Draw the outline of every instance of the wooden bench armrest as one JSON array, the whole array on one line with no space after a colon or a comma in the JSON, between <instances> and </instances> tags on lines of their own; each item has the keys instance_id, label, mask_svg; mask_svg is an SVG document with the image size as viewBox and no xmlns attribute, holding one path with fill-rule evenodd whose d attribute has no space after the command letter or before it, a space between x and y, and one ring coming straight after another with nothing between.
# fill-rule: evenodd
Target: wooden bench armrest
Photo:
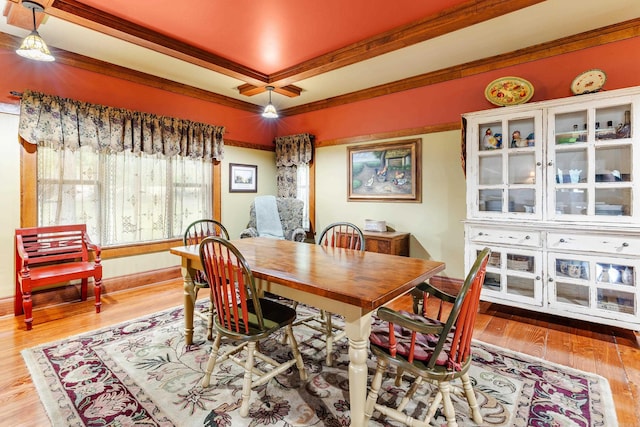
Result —
<instances>
[{"instance_id":1,"label":"wooden bench armrest","mask_svg":"<svg viewBox=\"0 0 640 427\"><path fill-rule=\"evenodd\" d=\"M16 238L16 245L17 253L19 257L19 260L15 260L20 262L22 269L28 269L28 265L29 255L24 249L23 240L21 235L17 235Z\"/></svg>"},{"instance_id":2,"label":"wooden bench armrest","mask_svg":"<svg viewBox=\"0 0 640 427\"><path fill-rule=\"evenodd\" d=\"M88 234L89 233L84 233L83 240L88 249L94 252L94 260L96 263L100 263L101 259L101 247L98 245L92 242Z\"/></svg>"}]
</instances>

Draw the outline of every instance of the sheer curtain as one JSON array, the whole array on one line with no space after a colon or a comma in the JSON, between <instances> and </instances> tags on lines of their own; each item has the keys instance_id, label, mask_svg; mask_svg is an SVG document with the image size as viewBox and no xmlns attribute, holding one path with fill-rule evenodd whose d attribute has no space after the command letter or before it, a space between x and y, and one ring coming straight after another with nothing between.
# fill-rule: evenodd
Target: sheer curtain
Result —
<instances>
[{"instance_id":1,"label":"sheer curtain","mask_svg":"<svg viewBox=\"0 0 640 427\"><path fill-rule=\"evenodd\" d=\"M86 223L92 238L104 246L129 244L178 237L191 221L212 216L212 159L222 160L224 127L208 125L148 114L88 104L27 91L23 95L21 108L20 135L28 142L38 144L38 225Z\"/></svg>"},{"instance_id":2,"label":"sheer curtain","mask_svg":"<svg viewBox=\"0 0 640 427\"><path fill-rule=\"evenodd\" d=\"M277 189L279 197L292 197L300 199L305 202L304 215L303 223L305 230L309 231L309 163L312 161L314 136L306 133L295 135L279 137L275 139L276 147Z\"/></svg>"}]
</instances>

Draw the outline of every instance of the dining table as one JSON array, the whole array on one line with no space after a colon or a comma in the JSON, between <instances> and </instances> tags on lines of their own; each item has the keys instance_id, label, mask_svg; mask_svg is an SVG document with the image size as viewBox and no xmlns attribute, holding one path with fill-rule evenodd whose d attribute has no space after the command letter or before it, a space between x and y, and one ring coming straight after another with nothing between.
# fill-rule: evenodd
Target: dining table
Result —
<instances>
[{"instance_id":1,"label":"dining table","mask_svg":"<svg viewBox=\"0 0 640 427\"><path fill-rule=\"evenodd\" d=\"M351 426L365 426L364 412L367 388L367 372L368 343L371 326L371 317L375 310L413 289L416 285L446 269L443 262L371 252L329 247L315 244L260 237L230 240L245 258L260 290L303 303L342 316L345 322L345 330L349 343L349 360L348 373ZM195 298L193 279L196 271L202 269L198 245L172 247L169 252L180 257L184 286L185 342L190 345L193 341L193 318Z\"/></svg>"}]
</instances>

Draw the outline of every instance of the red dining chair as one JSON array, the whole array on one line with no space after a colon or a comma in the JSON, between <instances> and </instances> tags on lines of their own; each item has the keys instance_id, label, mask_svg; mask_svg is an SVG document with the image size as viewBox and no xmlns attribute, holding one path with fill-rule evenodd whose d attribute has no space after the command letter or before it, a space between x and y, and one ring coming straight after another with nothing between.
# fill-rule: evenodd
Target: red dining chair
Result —
<instances>
[{"instance_id":1,"label":"red dining chair","mask_svg":"<svg viewBox=\"0 0 640 427\"><path fill-rule=\"evenodd\" d=\"M211 219L201 219L195 221L188 225L183 236L183 245L198 245L205 237L214 236L219 236L229 240L229 233L221 222ZM212 340L213 316L213 304L211 301L207 312L203 312L195 309L193 314L197 315L207 321L207 340ZM209 288L209 284L203 271L198 270L192 279L194 284L194 307L197 299L198 291L203 288Z\"/></svg>"},{"instance_id":2,"label":"red dining chair","mask_svg":"<svg viewBox=\"0 0 640 427\"><path fill-rule=\"evenodd\" d=\"M323 246L343 248L364 251L365 247L365 239L361 230L354 224L347 222L337 222L327 226L322 232L318 241L318 244ZM306 317L296 322L293 326L302 324L324 334L326 353L326 362L327 366L332 366L333 343L345 337L346 331L332 323L332 314L322 309L318 315ZM297 308L297 302L294 301L293 308Z\"/></svg>"},{"instance_id":3,"label":"red dining chair","mask_svg":"<svg viewBox=\"0 0 640 427\"><path fill-rule=\"evenodd\" d=\"M301 380L305 381L307 376L302 357L298 349L297 342L293 334L292 325L296 318L296 312L293 308L268 299L259 298L252 272L244 257L232 243L220 237L207 237L200 243L199 254L210 287L211 299L215 305L214 326L216 334L202 383L203 388L209 387L212 373L216 365L229 360L244 368L244 376L240 414L245 418L248 414L251 389L265 383L275 376L284 372L295 364L298 369ZM293 357L285 362L280 363L260 351L258 344L283 328L288 338ZM231 348L219 355L222 339L231 342ZM265 370L265 366L271 365L273 369ZM254 363L256 358L260 363Z\"/></svg>"},{"instance_id":4,"label":"red dining chair","mask_svg":"<svg viewBox=\"0 0 640 427\"><path fill-rule=\"evenodd\" d=\"M375 410L392 419L413 426L427 426L441 403L449 427L457 426L454 407L450 396L453 380L461 379L463 391L471 411L471 417L475 423L482 424L482 419L477 401L468 373L471 363L471 341L490 249L485 247L479 254L457 296L453 296L432 287L426 282L418 286L420 290L435 298L452 303L446 320L431 319L422 315L394 310L384 307L378 309L377 317L384 322L372 328L370 336L370 347L377 360L377 365L365 405L365 415L367 422ZM388 406L389 398L378 401L383 375L390 365L395 365L397 373L394 393L403 388L403 375L410 375L408 388L397 406ZM404 410L423 381L436 385L424 419L418 419L415 414L408 413Z\"/></svg>"}]
</instances>

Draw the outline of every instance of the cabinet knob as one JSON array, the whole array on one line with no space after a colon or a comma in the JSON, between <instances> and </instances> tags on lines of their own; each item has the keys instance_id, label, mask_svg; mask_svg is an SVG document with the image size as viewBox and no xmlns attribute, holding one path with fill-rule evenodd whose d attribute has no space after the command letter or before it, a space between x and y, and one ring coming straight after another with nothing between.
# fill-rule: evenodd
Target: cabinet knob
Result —
<instances>
[{"instance_id":1,"label":"cabinet knob","mask_svg":"<svg viewBox=\"0 0 640 427\"><path fill-rule=\"evenodd\" d=\"M565 243L565 239L563 238L562 238L558 241L561 243Z\"/></svg>"},{"instance_id":2,"label":"cabinet knob","mask_svg":"<svg viewBox=\"0 0 640 427\"><path fill-rule=\"evenodd\" d=\"M548 282L553 282L554 281L553 278L550 277L548 280Z\"/></svg>"},{"instance_id":3,"label":"cabinet knob","mask_svg":"<svg viewBox=\"0 0 640 427\"><path fill-rule=\"evenodd\" d=\"M531 237L528 235L526 237L525 235L525 240L530 240Z\"/></svg>"},{"instance_id":4,"label":"cabinet knob","mask_svg":"<svg viewBox=\"0 0 640 427\"><path fill-rule=\"evenodd\" d=\"M485 234L483 232L479 232L478 235L479 236L481 236Z\"/></svg>"},{"instance_id":5,"label":"cabinet knob","mask_svg":"<svg viewBox=\"0 0 640 427\"><path fill-rule=\"evenodd\" d=\"M535 280L539 280L537 281L541 280L541 277L540 276L536 276Z\"/></svg>"},{"instance_id":6,"label":"cabinet knob","mask_svg":"<svg viewBox=\"0 0 640 427\"><path fill-rule=\"evenodd\" d=\"M540 166L543 164L541 162L537 162L536 165L536 166Z\"/></svg>"},{"instance_id":7,"label":"cabinet knob","mask_svg":"<svg viewBox=\"0 0 640 427\"><path fill-rule=\"evenodd\" d=\"M549 166L553 166L553 161L549 161L547 165Z\"/></svg>"},{"instance_id":8,"label":"cabinet knob","mask_svg":"<svg viewBox=\"0 0 640 427\"><path fill-rule=\"evenodd\" d=\"M623 242L622 245L624 247L628 247L629 245L629 243L625 242Z\"/></svg>"}]
</instances>

